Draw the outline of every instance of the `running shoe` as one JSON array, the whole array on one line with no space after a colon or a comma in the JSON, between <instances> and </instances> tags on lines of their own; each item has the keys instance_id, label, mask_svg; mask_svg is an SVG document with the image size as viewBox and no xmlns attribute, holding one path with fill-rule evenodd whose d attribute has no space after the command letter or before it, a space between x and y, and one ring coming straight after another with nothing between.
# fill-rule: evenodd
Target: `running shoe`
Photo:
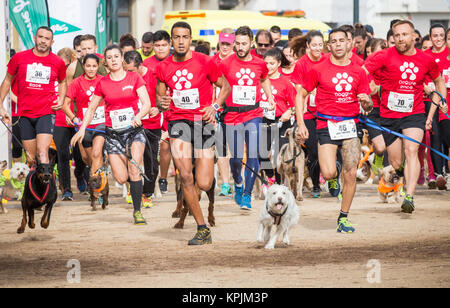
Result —
<instances>
[{"instance_id":1,"label":"running shoe","mask_svg":"<svg viewBox=\"0 0 450 308\"><path fill-rule=\"evenodd\" d=\"M242 204L243 194L243 187L238 187L235 183L234 192L234 199L236 203L240 206Z\"/></svg>"},{"instance_id":2,"label":"running shoe","mask_svg":"<svg viewBox=\"0 0 450 308\"><path fill-rule=\"evenodd\" d=\"M415 209L414 202L414 198L410 195L406 195L406 196L401 207L403 213L405 213L412 214Z\"/></svg>"},{"instance_id":3,"label":"running shoe","mask_svg":"<svg viewBox=\"0 0 450 308\"><path fill-rule=\"evenodd\" d=\"M312 197L315 199L321 198L321 189L319 188L314 188L312 192Z\"/></svg>"},{"instance_id":4,"label":"running shoe","mask_svg":"<svg viewBox=\"0 0 450 308\"><path fill-rule=\"evenodd\" d=\"M77 178L77 184L78 190L79 190L81 194L85 194L88 193L87 188L87 183L85 179L81 177L82 178Z\"/></svg>"},{"instance_id":5,"label":"running shoe","mask_svg":"<svg viewBox=\"0 0 450 308\"><path fill-rule=\"evenodd\" d=\"M188 245L191 246L195 246L208 244L212 244L212 239L211 232L209 228L203 228L199 229L193 239L188 242Z\"/></svg>"},{"instance_id":6,"label":"running shoe","mask_svg":"<svg viewBox=\"0 0 450 308\"><path fill-rule=\"evenodd\" d=\"M133 200L131 194L128 194L126 198L126 200L127 204L131 204L132 205L133 204Z\"/></svg>"},{"instance_id":7,"label":"running shoe","mask_svg":"<svg viewBox=\"0 0 450 308\"><path fill-rule=\"evenodd\" d=\"M62 201L73 201L73 194L70 190L66 190L63 194L62 197Z\"/></svg>"},{"instance_id":8,"label":"running shoe","mask_svg":"<svg viewBox=\"0 0 450 308\"><path fill-rule=\"evenodd\" d=\"M436 179L434 177L430 177L428 180L428 188L431 190L435 190L437 187Z\"/></svg>"},{"instance_id":9,"label":"running shoe","mask_svg":"<svg viewBox=\"0 0 450 308\"><path fill-rule=\"evenodd\" d=\"M438 175L436 179L436 183L439 190L444 191L448 190L447 189L447 182L445 178L441 175Z\"/></svg>"},{"instance_id":10,"label":"running shoe","mask_svg":"<svg viewBox=\"0 0 450 308\"><path fill-rule=\"evenodd\" d=\"M355 229L353 226L348 220L348 219L344 217L339 220L338 225L337 232L340 233L347 233L347 234L356 232L355 231Z\"/></svg>"},{"instance_id":11,"label":"running shoe","mask_svg":"<svg viewBox=\"0 0 450 308\"><path fill-rule=\"evenodd\" d=\"M147 223L145 219L140 211L138 211L133 214L134 220L134 224L137 225L147 225Z\"/></svg>"},{"instance_id":12,"label":"running shoe","mask_svg":"<svg viewBox=\"0 0 450 308\"><path fill-rule=\"evenodd\" d=\"M339 182L337 178L329 181L328 182L328 189L330 193L333 197L337 197L340 195L341 191L340 183Z\"/></svg>"},{"instance_id":13,"label":"running shoe","mask_svg":"<svg viewBox=\"0 0 450 308\"><path fill-rule=\"evenodd\" d=\"M152 202L151 197L146 197L148 196L143 195L142 200L142 204L143 208L148 209L153 207L153 206Z\"/></svg>"},{"instance_id":14,"label":"running shoe","mask_svg":"<svg viewBox=\"0 0 450 308\"><path fill-rule=\"evenodd\" d=\"M250 211L252 209L251 200L251 196L249 195L244 195L242 199L242 202L240 206L241 209L244 210Z\"/></svg>"},{"instance_id":15,"label":"running shoe","mask_svg":"<svg viewBox=\"0 0 450 308\"><path fill-rule=\"evenodd\" d=\"M159 185L161 193L162 194L167 194L168 192L168 181L165 179L159 179Z\"/></svg>"},{"instance_id":16,"label":"running shoe","mask_svg":"<svg viewBox=\"0 0 450 308\"><path fill-rule=\"evenodd\" d=\"M222 186L220 193L219 191L219 196L230 196L232 195L232 191L231 187L229 183L224 183Z\"/></svg>"}]
</instances>

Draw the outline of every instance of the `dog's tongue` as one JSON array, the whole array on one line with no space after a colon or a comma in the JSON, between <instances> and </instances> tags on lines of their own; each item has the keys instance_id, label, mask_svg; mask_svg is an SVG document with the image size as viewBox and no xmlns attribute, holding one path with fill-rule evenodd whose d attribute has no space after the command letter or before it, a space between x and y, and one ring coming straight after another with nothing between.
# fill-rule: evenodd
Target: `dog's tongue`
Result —
<instances>
[{"instance_id":1,"label":"dog's tongue","mask_svg":"<svg viewBox=\"0 0 450 308\"><path fill-rule=\"evenodd\" d=\"M277 209L280 210L282 209L282 204L280 203L277 204Z\"/></svg>"}]
</instances>

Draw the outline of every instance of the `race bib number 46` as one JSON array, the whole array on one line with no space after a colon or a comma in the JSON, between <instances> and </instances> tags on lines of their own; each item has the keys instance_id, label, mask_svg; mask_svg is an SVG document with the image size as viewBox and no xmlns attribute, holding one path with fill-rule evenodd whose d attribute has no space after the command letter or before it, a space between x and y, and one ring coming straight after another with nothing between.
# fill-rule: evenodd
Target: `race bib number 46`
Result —
<instances>
[{"instance_id":1,"label":"race bib number 46","mask_svg":"<svg viewBox=\"0 0 450 308\"><path fill-rule=\"evenodd\" d=\"M30 83L45 84L49 84L50 82L51 72L51 68L49 67L43 66L42 64L38 63L34 63L32 64L28 64L27 67L26 81Z\"/></svg>"},{"instance_id":2,"label":"race bib number 46","mask_svg":"<svg viewBox=\"0 0 450 308\"><path fill-rule=\"evenodd\" d=\"M110 112L110 117L112 122L112 126L114 130L119 130L130 127L131 126L135 116L134 111L132 107L124 109L116 110Z\"/></svg>"},{"instance_id":3,"label":"race bib number 46","mask_svg":"<svg viewBox=\"0 0 450 308\"><path fill-rule=\"evenodd\" d=\"M392 111L404 113L410 113L413 111L414 101L414 94L402 94L394 92L391 92L388 99L388 108Z\"/></svg>"},{"instance_id":4,"label":"race bib number 46","mask_svg":"<svg viewBox=\"0 0 450 308\"><path fill-rule=\"evenodd\" d=\"M239 105L245 105L249 106L257 104L256 103L256 87L254 86L233 86L233 103Z\"/></svg>"},{"instance_id":5,"label":"race bib number 46","mask_svg":"<svg viewBox=\"0 0 450 308\"><path fill-rule=\"evenodd\" d=\"M346 120L348 121L343 121L335 123L330 121L328 121L328 126L331 139L336 141L337 140L343 140L348 139L357 138L357 129L356 124L354 120Z\"/></svg>"},{"instance_id":6,"label":"race bib number 46","mask_svg":"<svg viewBox=\"0 0 450 308\"><path fill-rule=\"evenodd\" d=\"M177 108L181 109L194 110L200 108L199 93L198 89L192 89L190 90L179 91L175 90L173 92L173 96L172 98L174 103Z\"/></svg>"}]
</instances>

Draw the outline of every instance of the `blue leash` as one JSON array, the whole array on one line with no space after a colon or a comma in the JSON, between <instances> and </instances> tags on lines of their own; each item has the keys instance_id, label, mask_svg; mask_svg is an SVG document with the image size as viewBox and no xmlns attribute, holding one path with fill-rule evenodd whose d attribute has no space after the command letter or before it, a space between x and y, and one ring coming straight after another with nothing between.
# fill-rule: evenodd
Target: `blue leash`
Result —
<instances>
[{"instance_id":1,"label":"blue leash","mask_svg":"<svg viewBox=\"0 0 450 308\"><path fill-rule=\"evenodd\" d=\"M450 162L450 157L446 155L423 143L402 134L391 130L381 126L366 117L361 115L353 117L338 117L326 115L317 112L316 115L318 118L322 118L327 120L342 121L353 120L357 119L366 125L370 127L386 133L391 134L398 137L418 144L427 148L431 150L446 160Z\"/></svg>"},{"instance_id":2,"label":"blue leash","mask_svg":"<svg viewBox=\"0 0 450 308\"><path fill-rule=\"evenodd\" d=\"M443 103L444 107L446 104L446 100L439 92L435 91L434 91L430 93L429 98L431 102L439 108L440 108L440 106L434 102L432 98L433 94L437 94L441 99ZM446 117L450 120L450 115L449 117L448 113L444 113L441 111ZM439 109L438 112L440 111Z\"/></svg>"}]
</instances>

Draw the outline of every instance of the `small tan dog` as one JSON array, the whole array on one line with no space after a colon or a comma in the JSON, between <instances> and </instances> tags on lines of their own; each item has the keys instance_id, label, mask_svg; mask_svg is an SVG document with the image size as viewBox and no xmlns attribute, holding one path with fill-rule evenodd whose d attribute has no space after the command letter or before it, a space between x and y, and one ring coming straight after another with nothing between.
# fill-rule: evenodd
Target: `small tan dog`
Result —
<instances>
[{"instance_id":1,"label":"small tan dog","mask_svg":"<svg viewBox=\"0 0 450 308\"><path fill-rule=\"evenodd\" d=\"M400 183L400 178L397 174L395 170L392 166L389 166L377 171L379 172L380 180L378 190L380 198L383 203L394 204L400 202L400 188L404 185Z\"/></svg>"},{"instance_id":2,"label":"small tan dog","mask_svg":"<svg viewBox=\"0 0 450 308\"><path fill-rule=\"evenodd\" d=\"M296 141L294 128L286 130L285 136L289 142L281 147L280 152L277 158L277 170L281 177L281 183L285 184L294 194L297 201L303 201L303 188L305 176L305 154L301 146Z\"/></svg>"}]
</instances>

